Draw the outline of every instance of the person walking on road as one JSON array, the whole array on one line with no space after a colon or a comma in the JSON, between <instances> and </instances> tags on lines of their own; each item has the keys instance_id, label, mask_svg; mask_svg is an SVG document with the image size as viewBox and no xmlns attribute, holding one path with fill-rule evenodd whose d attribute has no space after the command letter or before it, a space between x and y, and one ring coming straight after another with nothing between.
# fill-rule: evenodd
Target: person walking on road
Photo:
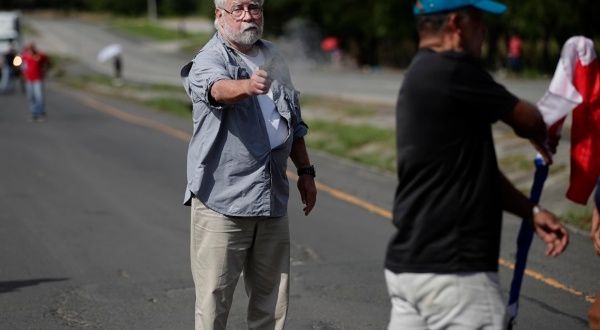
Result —
<instances>
[{"instance_id":1,"label":"person walking on road","mask_svg":"<svg viewBox=\"0 0 600 330\"><path fill-rule=\"evenodd\" d=\"M12 92L14 88L14 84L13 79L17 77L15 77L15 70L13 64L13 62L17 54L17 52L12 42L11 42L7 51L2 57L2 72L0 84L0 92L5 93Z\"/></svg>"},{"instance_id":2,"label":"person walking on road","mask_svg":"<svg viewBox=\"0 0 600 330\"><path fill-rule=\"evenodd\" d=\"M26 46L22 55L23 65L23 72L27 96L30 104L31 118L34 121L43 121L46 117L45 102L44 79L46 73L49 67L49 61L48 57L45 53L38 51L34 43L30 43Z\"/></svg>"},{"instance_id":3,"label":"person walking on road","mask_svg":"<svg viewBox=\"0 0 600 330\"><path fill-rule=\"evenodd\" d=\"M308 127L302 120L297 93L292 85L288 68L272 43L261 39L263 28L263 0L215 0L215 25L217 32L192 61L182 68L183 85L193 103L193 135L188 148L187 183L184 203L191 206L191 265L196 294L195 313L196 329L225 329L235 287L242 271L249 300L247 319L249 329L283 329L288 307L290 260L290 243L287 210L289 191L286 169L288 156L294 162L298 173L298 187L306 216L310 213L316 203L315 171L310 162L304 140Z\"/></svg>"},{"instance_id":4,"label":"person walking on road","mask_svg":"<svg viewBox=\"0 0 600 330\"><path fill-rule=\"evenodd\" d=\"M546 255L555 257L561 254L568 245L568 232L554 214L533 203L510 183L498 168L491 127L494 122L501 120L511 126L519 136L530 140L547 161L551 163L551 155L545 144L546 127L537 107L512 95L485 71L480 60L485 33L484 13L501 14L507 7L497 1L481 0L418 0L414 6L419 36L419 48L405 76L397 101L397 160L398 184L394 199L393 222L398 231L388 245L385 264L385 275L392 306L388 329L503 329L507 323L505 303L502 298L497 275L503 210L532 221L537 234L547 245Z\"/></svg>"},{"instance_id":5,"label":"person walking on road","mask_svg":"<svg viewBox=\"0 0 600 330\"><path fill-rule=\"evenodd\" d=\"M512 33L509 38L508 44L507 65L508 69L512 72L519 74L522 72L523 68L522 59L523 47L523 43L521 38L517 33Z\"/></svg>"}]
</instances>

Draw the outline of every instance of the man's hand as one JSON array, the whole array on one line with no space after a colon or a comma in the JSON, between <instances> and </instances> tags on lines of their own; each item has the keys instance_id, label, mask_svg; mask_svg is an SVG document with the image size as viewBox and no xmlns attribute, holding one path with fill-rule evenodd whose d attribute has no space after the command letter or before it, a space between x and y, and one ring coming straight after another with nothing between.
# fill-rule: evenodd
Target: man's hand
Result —
<instances>
[{"instance_id":1,"label":"man's hand","mask_svg":"<svg viewBox=\"0 0 600 330\"><path fill-rule=\"evenodd\" d=\"M247 94L253 96L259 95L263 95L268 93L271 86L272 81L269 77L269 75L266 70L257 69L252 75L248 81L247 90Z\"/></svg>"},{"instance_id":2,"label":"man's hand","mask_svg":"<svg viewBox=\"0 0 600 330\"><path fill-rule=\"evenodd\" d=\"M592 221L591 236L593 243L594 248L597 254L600 255L600 214L598 209L594 206L592 218Z\"/></svg>"},{"instance_id":3,"label":"man's hand","mask_svg":"<svg viewBox=\"0 0 600 330\"><path fill-rule=\"evenodd\" d=\"M588 312L589 324L589 329L592 330L600 330L600 293L596 295L595 302L592 304Z\"/></svg>"},{"instance_id":4,"label":"man's hand","mask_svg":"<svg viewBox=\"0 0 600 330\"><path fill-rule=\"evenodd\" d=\"M316 202L316 197L317 191L314 179L311 175L300 175L297 182L297 186L301 196L302 202L305 205L303 210L306 216L310 213L314 206Z\"/></svg>"},{"instance_id":5,"label":"man's hand","mask_svg":"<svg viewBox=\"0 0 600 330\"><path fill-rule=\"evenodd\" d=\"M560 134L548 134L548 140L547 144L549 149L552 154L556 154L559 143L561 136Z\"/></svg>"},{"instance_id":6,"label":"man's hand","mask_svg":"<svg viewBox=\"0 0 600 330\"><path fill-rule=\"evenodd\" d=\"M536 233L546 244L546 255L549 256L555 257L564 252L569 242L569 235L565 227L561 224L556 216L550 212L542 209L541 211L533 215L533 225Z\"/></svg>"},{"instance_id":7,"label":"man's hand","mask_svg":"<svg viewBox=\"0 0 600 330\"><path fill-rule=\"evenodd\" d=\"M556 148L555 147L553 152L552 147L547 145L546 143L541 143L534 141L536 140L531 139L530 142L543 158L546 165L552 165L553 161L553 157L552 154L556 152Z\"/></svg>"}]
</instances>

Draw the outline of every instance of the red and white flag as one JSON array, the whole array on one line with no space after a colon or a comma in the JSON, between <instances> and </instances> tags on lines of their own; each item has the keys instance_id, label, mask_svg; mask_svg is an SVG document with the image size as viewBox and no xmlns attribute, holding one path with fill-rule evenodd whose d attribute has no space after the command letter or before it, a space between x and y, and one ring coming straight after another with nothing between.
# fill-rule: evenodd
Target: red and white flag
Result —
<instances>
[{"instance_id":1,"label":"red and white flag","mask_svg":"<svg viewBox=\"0 0 600 330\"><path fill-rule=\"evenodd\" d=\"M537 104L543 116L551 136L559 136L564 120L568 114L573 113L571 132L571 169L570 184L566 197L577 203L586 204L600 176L600 63L594 50L593 41L584 37L577 36L569 39L563 47L560 60L548 91Z\"/></svg>"}]
</instances>

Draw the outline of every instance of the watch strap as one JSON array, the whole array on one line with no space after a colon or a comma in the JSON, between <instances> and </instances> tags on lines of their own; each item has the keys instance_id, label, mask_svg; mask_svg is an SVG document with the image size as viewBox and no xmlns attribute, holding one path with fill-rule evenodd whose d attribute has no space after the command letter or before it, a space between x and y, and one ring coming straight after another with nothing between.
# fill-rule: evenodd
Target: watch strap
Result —
<instances>
[{"instance_id":1,"label":"watch strap","mask_svg":"<svg viewBox=\"0 0 600 330\"><path fill-rule=\"evenodd\" d=\"M308 166L297 169L297 172L298 176L305 175L311 175L313 178L316 177L316 172L314 166L315 165L312 165Z\"/></svg>"}]
</instances>

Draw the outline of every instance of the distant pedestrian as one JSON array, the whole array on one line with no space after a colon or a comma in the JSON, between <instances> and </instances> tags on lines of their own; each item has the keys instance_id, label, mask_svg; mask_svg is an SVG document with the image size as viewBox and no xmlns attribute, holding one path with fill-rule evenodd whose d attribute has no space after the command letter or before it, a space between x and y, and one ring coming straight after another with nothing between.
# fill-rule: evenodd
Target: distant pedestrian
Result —
<instances>
[{"instance_id":1,"label":"distant pedestrian","mask_svg":"<svg viewBox=\"0 0 600 330\"><path fill-rule=\"evenodd\" d=\"M115 81L118 85L122 83L122 74L123 62L121 54L119 54L115 56L113 60L114 74Z\"/></svg>"},{"instance_id":2,"label":"distant pedestrian","mask_svg":"<svg viewBox=\"0 0 600 330\"><path fill-rule=\"evenodd\" d=\"M0 84L0 92L5 93L13 91L14 87L14 79L16 78L16 74L15 69L13 63L17 54L17 52L12 42L11 42L7 51L2 57L2 74Z\"/></svg>"},{"instance_id":3,"label":"distant pedestrian","mask_svg":"<svg viewBox=\"0 0 600 330\"><path fill-rule=\"evenodd\" d=\"M274 44L261 39L263 28L263 0L214 0L217 32L190 63L181 70L185 89L193 103L193 134L188 148L187 185L184 203L191 206L191 263L196 295L195 310L195 329L225 329L237 282L242 272L249 301L247 312L248 329L284 329L288 306L290 271L290 243L287 210L289 195L289 187L286 170L289 157L297 168L298 178L297 185L307 216L316 203L315 171L310 162L304 140L308 127L302 120L297 92L291 82L288 68Z\"/></svg>"},{"instance_id":4,"label":"distant pedestrian","mask_svg":"<svg viewBox=\"0 0 600 330\"><path fill-rule=\"evenodd\" d=\"M388 329L504 329L507 322L505 303L499 287L498 266L503 210L532 221L535 231L547 245L547 256L559 256L568 245L568 234L555 215L533 203L510 183L498 167L491 126L500 119L513 128L518 135L531 140L550 163L550 153L545 146L546 128L542 117L534 105L519 99L497 83L482 66L481 55L485 34L484 12L499 14L506 10L506 6L496 1L482 0L419 0L414 6L419 36L419 49L406 73L397 104L397 159L398 185L394 199L393 220L397 230L387 249L385 276L392 304L391 317Z\"/></svg>"},{"instance_id":5,"label":"distant pedestrian","mask_svg":"<svg viewBox=\"0 0 600 330\"><path fill-rule=\"evenodd\" d=\"M508 52L507 56L508 66L509 70L515 73L521 73L523 69L522 59L523 45L522 40L518 34L511 34L508 41Z\"/></svg>"},{"instance_id":6,"label":"distant pedestrian","mask_svg":"<svg viewBox=\"0 0 600 330\"><path fill-rule=\"evenodd\" d=\"M26 90L30 105L31 117L32 121L44 121L47 115L45 107L45 102L44 79L50 63L48 57L45 53L38 51L34 43L30 43L26 46L22 55L23 65L23 74L25 82Z\"/></svg>"},{"instance_id":7,"label":"distant pedestrian","mask_svg":"<svg viewBox=\"0 0 600 330\"><path fill-rule=\"evenodd\" d=\"M334 67L339 68L341 64L341 59L342 57L339 38L335 37L327 37L321 41L320 45L323 52L327 55L327 59L329 63L333 65Z\"/></svg>"}]
</instances>

